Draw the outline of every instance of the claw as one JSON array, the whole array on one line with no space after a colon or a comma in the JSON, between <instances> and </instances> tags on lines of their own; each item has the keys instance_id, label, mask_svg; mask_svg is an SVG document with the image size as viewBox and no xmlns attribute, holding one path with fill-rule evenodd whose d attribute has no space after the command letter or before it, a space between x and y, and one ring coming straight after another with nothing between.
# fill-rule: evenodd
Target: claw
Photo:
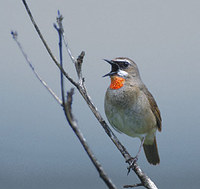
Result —
<instances>
[{"instance_id":1,"label":"claw","mask_svg":"<svg viewBox=\"0 0 200 189\"><path fill-rule=\"evenodd\" d=\"M126 160L126 163L129 163L129 166L126 168L128 169L127 176L129 174L131 169L133 168L134 164L138 161L138 157L137 156L135 157L131 157L130 159Z\"/></svg>"},{"instance_id":2,"label":"claw","mask_svg":"<svg viewBox=\"0 0 200 189\"><path fill-rule=\"evenodd\" d=\"M135 157L132 157L127 160L126 159L126 163L129 163L129 166L127 167L128 171L127 176L129 174L131 169L132 169L134 165L138 160L139 155L141 151L142 147L144 143L145 137L143 137L141 141L141 142L138 152Z\"/></svg>"}]
</instances>

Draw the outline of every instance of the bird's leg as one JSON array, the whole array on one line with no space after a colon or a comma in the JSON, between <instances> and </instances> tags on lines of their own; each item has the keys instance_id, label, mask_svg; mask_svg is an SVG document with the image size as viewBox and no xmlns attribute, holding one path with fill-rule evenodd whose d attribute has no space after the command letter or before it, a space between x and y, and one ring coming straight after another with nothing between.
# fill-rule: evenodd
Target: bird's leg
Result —
<instances>
[{"instance_id":1,"label":"bird's leg","mask_svg":"<svg viewBox=\"0 0 200 189\"><path fill-rule=\"evenodd\" d=\"M143 137L141 141L141 142L138 152L135 157L138 161L138 159L139 155L142 149L144 143L145 137Z\"/></svg>"},{"instance_id":2,"label":"bird's leg","mask_svg":"<svg viewBox=\"0 0 200 189\"><path fill-rule=\"evenodd\" d=\"M138 158L144 143L145 137L143 137L141 141L141 143L138 151L135 157L132 157L125 162L129 162L129 165L127 169L128 169L128 171L127 175L128 175L130 171L133 166L138 160Z\"/></svg>"}]
</instances>

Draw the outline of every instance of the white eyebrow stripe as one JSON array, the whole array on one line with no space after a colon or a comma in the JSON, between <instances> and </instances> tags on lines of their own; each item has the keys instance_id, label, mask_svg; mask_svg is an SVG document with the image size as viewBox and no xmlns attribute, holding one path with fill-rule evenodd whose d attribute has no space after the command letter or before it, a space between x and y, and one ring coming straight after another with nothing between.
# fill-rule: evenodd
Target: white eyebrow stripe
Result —
<instances>
[{"instance_id":1,"label":"white eyebrow stripe","mask_svg":"<svg viewBox=\"0 0 200 189\"><path fill-rule=\"evenodd\" d=\"M126 62L130 64L132 63L128 60L126 59L116 59L113 61L122 62Z\"/></svg>"}]
</instances>

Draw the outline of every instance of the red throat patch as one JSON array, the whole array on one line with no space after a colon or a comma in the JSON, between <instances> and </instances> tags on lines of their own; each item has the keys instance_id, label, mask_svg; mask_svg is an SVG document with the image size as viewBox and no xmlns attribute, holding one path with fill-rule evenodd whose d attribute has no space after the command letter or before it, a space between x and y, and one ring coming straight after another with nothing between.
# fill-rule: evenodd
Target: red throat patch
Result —
<instances>
[{"instance_id":1,"label":"red throat patch","mask_svg":"<svg viewBox=\"0 0 200 189\"><path fill-rule=\"evenodd\" d=\"M111 76L111 80L110 89L119 89L124 85L125 79L121 77L115 76Z\"/></svg>"}]
</instances>

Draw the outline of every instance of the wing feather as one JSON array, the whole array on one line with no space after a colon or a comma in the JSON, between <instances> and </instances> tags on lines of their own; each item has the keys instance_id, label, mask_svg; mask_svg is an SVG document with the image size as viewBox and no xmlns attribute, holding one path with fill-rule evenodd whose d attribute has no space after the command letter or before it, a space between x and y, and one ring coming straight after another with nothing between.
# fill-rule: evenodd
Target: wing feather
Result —
<instances>
[{"instance_id":1,"label":"wing feather","mask_svg":"<svg viewBox=\"0 0 200 189\"><path fill-rule=\"evenodd\" d=\"M145 94L147 97L151 107L151 109L156 118L157 126L159 131L163 130L162 129L162 119L160 113L160 111L154 98L150 92L148 90L145 85L142 87L142 90Z\"/></svg>"}]
</instances>

